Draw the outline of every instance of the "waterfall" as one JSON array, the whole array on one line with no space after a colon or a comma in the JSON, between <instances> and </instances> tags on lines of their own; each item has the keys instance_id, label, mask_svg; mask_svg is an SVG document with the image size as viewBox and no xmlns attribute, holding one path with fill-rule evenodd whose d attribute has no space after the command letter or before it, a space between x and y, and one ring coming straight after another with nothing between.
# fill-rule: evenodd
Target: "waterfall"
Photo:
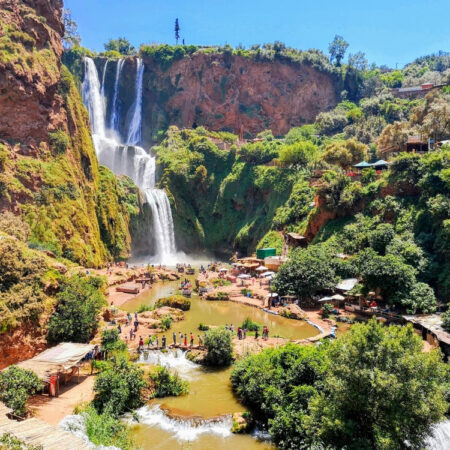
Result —
<instances>
[{"instance_id":1,"label":"waterfall","mask_svg":"<svg viewBox=\"0 0 450 450\"><path fill-rule=\"evenodd\" d=\"M105 85L105 80L107 68L109 60L108 59L105 63L103 71L101 87L101 96L103 100L104 104L104 110L106 114L106 104Z\"/></svg>"},{"instance_id":2,"label":"waterfall","mask_svg":"<svg viewBox=\"0 0 450 450\"><path fill-rule=\"evenodd\" d=\"M111 108L110 129L118 132L119 118L119 114L117 106L118 94L119 85L120 77L122 69L124 63L124 59L119 59L117 62L115 78L112 104Z\"/></svg>"},{"instance_id":3,"label":"waterfall","mask_svg":"<svg viewBox=\"0 0 450 450\"><path fill-rule=\"evenodd\" d=\"M445 450L449 448L450 438L450 420L448 420L437 424L433 426L432 435L427 439L426 444L426 448L429 450Z\"/></svg>"},{"instance_id":4,"label":"waterfall","mask_svg":"<svg viewBox=\"0 0 450 450\"><path fill-rule=\"evenodd\" d=\"M141 59L137 59L136 82L136 96L131 111L131 119L127 136L127 143L125 144L120 141L119 133L115 133L118 122L119 115L117 109L117 95L120 83L120 76L124 60L119 60L116 70L112 107L111 126L107 130L105 123L106 109L103 95L105 72L103 74L103 82L100 86L99 76L94 62L91 58L85 57L85 75L82 87L83 100L88 110L90 119L94 145L100 163L107 166L115 173L129 176L145 195L152 212L154 245L156 252L154 261L160 263L173 263L173 258L176 253L173 220L169 201L164 190L155 189L156 181L156 165L155 158L150 155L142 148L136 145L141 142L142 112L142 89L144 66Z\"/></svg>"},{"instance_id":5,"label":"waterfall","mask_svg":"<svg viewBox=\"0 0 450 450\"><path fill-rule=\"evenodd\" d=\"M141 131L142 127L142 89L144 66L142 61L139 57L137 60L136 77L136 93L134 102L132 106L132 110L133 112L128 132L127 141L128 145L136 145L140 143L142 139Z\"/></svg>"}]
</instances>

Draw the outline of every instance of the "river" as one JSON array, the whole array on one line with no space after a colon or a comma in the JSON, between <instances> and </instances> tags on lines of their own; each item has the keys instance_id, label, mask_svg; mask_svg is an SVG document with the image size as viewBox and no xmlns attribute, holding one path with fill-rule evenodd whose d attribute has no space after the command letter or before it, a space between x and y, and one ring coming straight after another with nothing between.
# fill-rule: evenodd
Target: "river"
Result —
<instances>
[{"instance_id":1,"label":"river","mask_svg":"<svg viewBox=\"0 0 450 450\"><path fill-rule=\"evenodd\" d=\"M231 433L231 413L245 411L232 391L229 377L232 368L215 370L194 364L186 359L184 353L178 350L165 353L157 352L149 352L146 360L141 356L141 362L154 365L159 364L176 369L182 378L187 379L191 385L189 395L155 400L137 411L141 423L133 426L133 435L136 443L144 449L215 449L235 448L249 450L261 450L273 448L271 444L261 439L262 433L257 432L252 435L236 435ZM185 313L185 320L173 323L171 330L167 334L171 343L172 331L198 334L198 324L219 325L234 324L236 329L247 316L260 324L269 326L271 336L279 336L291 339L300 339L313 336L319 332L316 328L303 321L296 321L268 314L260 309L228 301L207 301L194 294L191 299L191 309ZM158 284L123 305L123 309L133 312L141 305L152 305L160 298L177 293L179 281Z\"/></svg>"}]
</instances>

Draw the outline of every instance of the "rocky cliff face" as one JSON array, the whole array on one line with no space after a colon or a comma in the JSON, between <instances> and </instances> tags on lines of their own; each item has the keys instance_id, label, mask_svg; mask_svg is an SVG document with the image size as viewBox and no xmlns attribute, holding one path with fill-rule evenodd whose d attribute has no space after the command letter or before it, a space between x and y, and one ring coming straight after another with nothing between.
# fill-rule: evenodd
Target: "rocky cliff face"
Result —
<instances>
[{"instance_id":1,"label":"rocky cliff face","mask_svg":"<svg viewBox=\"0 0 450 450\"><path fill-rule=\"evenodd\" d=\"M99 266L112 256L116 258L129 256L130 238L128 228L130 216L124 201L119 205L122 190L117 187L113 176L107 169L100 171L90 133L88 116L70 72L61 64L63 27L61 19L62 0L0 0L0 212L8 210L22 216L31 228L29 244L37 248L45 249L88 266ZM107 193L108 206L103 203Z\"/></svg>"},{"instance_id":2,"label":"rocky cliff face","mask_svg":"<svg viewBox=\"0 0 450 450\"><path fill-rule=\"evenodd\" d=\"M252 137L262 130L270 128L276 136L284 134L292 127L313 122L318 113L334 107L338 101L336 80L332 76L309 65L283 61L260 61L235 55L196 53L175 61L167 68L150 57L144 57L145 67L143 93L143 138L146 144L155 142L159 130L165 130L170 125L186 128L201 126L217 131L230 131L245 137ZM120 129L125 130L129 119L126 114L134 100L136 65L135 58L127 58L124 63L121 76L118 96L119 106L122 111ZM117 62L110 60L106 66L105 80L107 103L111 106ZM102 74L104 70L106 60L100 58L96 61Z\"/></svg>"}]
</instances>

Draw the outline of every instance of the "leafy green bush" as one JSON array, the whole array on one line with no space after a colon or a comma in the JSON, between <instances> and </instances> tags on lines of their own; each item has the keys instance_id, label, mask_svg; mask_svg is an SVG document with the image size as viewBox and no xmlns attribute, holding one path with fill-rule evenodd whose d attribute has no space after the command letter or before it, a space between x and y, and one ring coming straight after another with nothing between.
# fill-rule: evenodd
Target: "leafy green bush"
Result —
<instances>
[{"instance_id":1,"label":"leafy green bush","mask_svg":"<svg viewBox=\"0 0 450 450\"><path fill-rule=\"evenodd\" d=\"M198 327L198 330L201 331L206 331L210 329L210 327L209 326L202 323L200 323Z\"/></svg>"},{"instance_id":2,"label":"leafy green bush","mask_svg":"<svg viewBox=\"0 0 450 450\"><path fill-rule=\"evenodd\" d=\"M97 446L114 447L124 450L133 450L135 449L129 429L126 424L122 423L121 420L107 413L99 414L93 406L89 406L80 412L85 421L86 433L90 441Z\"/></svg>"},{"instance_id":3,"label":"leafy green bush","mask_svg":"<svg viewBox=\"0 0 450 450\"><path fill-rule=\"evenodd\" d=\"M191 301L187 298L181 295L173 295L173 296L161 298L155 303L155 307L158 308L165 306L168 306L174 308L180 309L184 311L188 311L191 306Z\"/></svg>"},{"instance_id":4,"label":"leafy green bush","mask_svg":"<svg viewBox=\"0 0 450 450\"><path fill-rule=\"evenodd\" d=\"M55 310L50 319L48 327L48 340L53 343L64 342L77 342L86 343L92 338L98 326L100 309L105 303L103 295L100 289L104 281L97 277L86 277L79 275L75 275L65 281L56 297L57 303Z\"/></svg>"},{"instance_id":5,"label":"leafy green bush","mask_svg":"<svg viewBox=\"0 0 450 450\"><path fill-rule=\"evenodd\" d=\"M113 328L114 329L106 329L102 331L101 340L101 344L102 348L108 352L117 351L124 351L127 347L125 342L120 339L119 333L117 329Z\"/></svg>"},{"instance_id":6,"label":"leafy green bush","mask_svg":"<svg viewBox=\"0 0 450 450\"><path fill-rule=\"evenodd\" d=\"M328 318L331 314L334 308L334 306L333 305L329 303L325 303L322 307L321 310L322 314L322 318Z\"/></svg>"},{"instance_id":7,"label":"leafy green bush","mask_svg":"<svg viewBox=\"0 0 450 450\"><path fill-rule=\"evenodd\" d=\"M22 369L16 366L10 366L9 368L0 373L0 399L7 407L11 408L16 415L23 416L26 414L26 405L29 395L32 395L43 388L43 385L35 373L30 370Z\"/></svg>"},{"instance_id":8,"label":"leafy green bush","mask_svg":"<svg viewBox=\"0 0 450 450\"><path fill-rule=\"evenodd\" d=\"M0 436L0 448L10 450L42 450L42 445L34 445L28 444L9 433L5 433Z\"/></svg>"},{"instance_id":9,"label":"leafy green bush","mask_svg":"<svg viewBox=\"0 0 450 450\"><path fill-rule=\"evenodd\" d=\"M259 324L253 321L251 318L247 317L242 323L241 327L242 329L246 329L251 332L254 332L262 328L263 327Z\"/></svg>"},{"instance_id":10,"label":"leafy green bush","mask_svg":"<svg viewBox=\"0 0 450 450\"><path fill-rule=\"evenodd\" d=\"M177 372L171 373L168 368L159 366L156 370L149 375L149 386L153 391L152 396L158 398L170 396L178 396L187 394L189 391L189 383L180 378Z\"/></svg>"},{"instance_id":11,"label":"leafy green bush","mask_svg":"<svg viewBox=\"0 0 450 450\"><path fill-rule=\"evenodd\" d=\"M442 317L442 327L446 330L450 332L450 309L448 310L442 314L441 319Z\"/></svg>"},{"instance_id":12,"label":"leafy green bush","mask_svg":"<svg viewBox=\"0 0 450 450\"><path fill-rule=\"evenodd\" d=\"M30 234L30 228L28 224L23 221L20 216L15 215L9 211L5 211L0 214L0 230L16 238L21 241L26 242Z\"/></svg>"},{"instance_id":13,"label":"leafy green bush","mask_svg":"<svg viewBox=\"0 0 450 450\"><path fill-rule=\"evenodd\" d=\"M147 305L143 304L139 306L136 312L139 313L147 312L149 311L153 311L155 308L155 306L151 305Z\"/></svg>"},{"instance_id":14,"label":"leafy green bush","mask_svg":"<svg viewBox=\"0 0 450 450\"><path fill-rule=\"evenodd\" d=\"M281 255L284 243L284 240L282 236L278 232L274 231L269 231L259 242L257 246L257 249L264 248L274 248L276 249L276 253L277 255Z\"/></svg>"},{"instance_id":15,"label":"leafy green bush","mask_svg":"<svg viewBox=\"0 0 450 450\"><path fill-rule=\"evenodd\" d=\"M106 413L114 417L118 417L125 412L135 409L142 404L141 391L146 385L143 376L143 371L122 357L117 359L113 358L111 366L99 374L95 382L94 388L95 396L93 403L94 406L99 413Z\"/></svg>"},{"instance_id":16,"label":"leafy green bush","mask_svg":"<svg viewBox=\"0 0 450 450\"><path fill-rule=\"evenodd\" d=\"M173 320L171 315L165 315L161 320L161 329L165 331L169 330L171 327Z\"/></svg>"},{"instance_id":17,"label":"leafy green bush","mask_svg":"<svg viewBox=\"0 0 450 450\"><path fill-rule=\"evenodd\" d=\"M205 357L205 364L213 366L227 366L231 364L232 360L232 347L231 343L232 339L232 333L224 328L213 328L205 332L204 346L207 350L207 353Z\"/></svg>"},{"instance_id":18,"label":"leafy green bush","mask_svg":"<svg viewBox=\"0 0 450 450\"><path fill-rule=\"evenodd\" d=\"M70 139L68 135L67 135L65 131L60 129L53 132L49 132L49 137L50 143L53 148L57 154L61 154L65 153L70 143Z\"/></svg>"}]
</instances>

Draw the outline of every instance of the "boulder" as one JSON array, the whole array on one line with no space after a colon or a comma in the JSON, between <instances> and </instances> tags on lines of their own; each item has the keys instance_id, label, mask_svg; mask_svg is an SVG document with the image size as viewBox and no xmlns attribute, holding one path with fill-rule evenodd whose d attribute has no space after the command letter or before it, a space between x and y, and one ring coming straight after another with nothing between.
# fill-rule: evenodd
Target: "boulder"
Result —
<instances>
[{"instance_id":1,"label":"boulder","mask_svg":"<svg viewBox=\"0 0 450 450\"><path fill-rule=\"evenodd\" d=\"M283 307L280 311L280 315L281 315L285 317L299 320L304 319L306 318L306 314L298 305L294 304L290 304L285 307Z\"/></svg>"}]
</instances>

